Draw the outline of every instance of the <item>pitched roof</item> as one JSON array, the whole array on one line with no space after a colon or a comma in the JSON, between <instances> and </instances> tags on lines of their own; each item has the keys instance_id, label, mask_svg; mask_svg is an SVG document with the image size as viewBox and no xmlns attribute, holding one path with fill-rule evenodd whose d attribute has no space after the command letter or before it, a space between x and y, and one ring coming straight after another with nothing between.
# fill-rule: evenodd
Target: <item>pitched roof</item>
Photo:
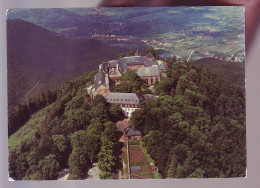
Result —
<instances>
[{"instance_id":1,"label":"pitched roof","mask_svg":"<svg viewBox=\"0 0 260 188\"><path fill-rule=\"evenodd\" d=\"M103 63L99 65L99 70L102 70L106 72L107 70L108 72L108 68L116 68L116 67L118 60L110 60L112 61L102 62Z\"/></svg>"},{"instance_id":2,"label":"pitched roof","mask_svg":"<svg viewBox=\"0 0 260 188\"><path fill-rule=\"evenodd\" d=\"M155 66L147 67L142 67L137 70L137 72L138 76L143 77L147 77L154 76L152 77L156 76L160 76L159 68L158 65L153 65Z\"/></svg>"},{"instance_id":3,"label":"pitched roof","mask_svg":"<svg viewBox=\"0 0 260 188\"><path fill-rule=\"evenodd\" d=\"M108 77L103 71L99 71L95 76L95 87L96 89L100 87L102 85L104 85L108 90L109 88L109 82Z\"/></svg>"},{"instance_id":4,"label":"pitched roof","mask_svg":"<svg viewBox=\"0 0 260 188\"><path fill-rule=\"evenodd\" d=\"M146 66L144 67L149 67L155 64L154 63L152 60L145 56L128 56L130 57L125 57L120 59L119 62L119 63L123 63L127 66L136 65L141 65L139 64Z\"/></svg>"},{"instance_id":5,"label":"pitched roof","mask_svg":"<svg viewBox=\"0 0 260 188\"><path fill-rule=\"evenodd\" d=\"M112 80L113 77L119 77L123 75L119 72L121 71L118 71L114 69L115 70L109 70L109 76Z\"/></svg>"},{"instance_id":6,"label":"pitched roof","mask_svg":"<svg viewBox=\"0 0 260 188\"><path fill-rule=\"evenodd\" d=\"M118 64L120 73L123 74L127 74L125 73L129 70L125 63L119 60Z\"/></svg>"},{"instance_id":7,"label":"pitched roof","mask_svg":"<svg viewBox=\"0 0 260 188\"><path fill-rule=\"evenodd\" d=\"M107 102L112 103L131 104L139 104L139 100L138 96L134 93L123 93L111 92L105 97L107 101Z\"/></svg>"},{"instance_id":8,"label":"pitched roof","mask_svg":"<svg viewBox=\"0 0 260 188\"><path fill-rule=\"evenodd\" d=\"M165 63L161 63L159 66L159 70L166 70L166 68L164 64Z\"/></svg>"},{"instance_id":9,"label":"pitched roof","mask_svg":"<svg viewBox=\"0 0 260 188\"><path fill-rule=\"evenodd\" d=\"M105 77L104 73L101 71L99 71L95 76L95 88L97 88L101 86L102 85L104 85L105 81L104 77L105 79Z\"/></svg>"},{"instance_id":10,"label":"pitched roof","mask_svg":"<svg viewBox=\"0 0 260 188\"><path fill-rule=\"evenodd\" d=\"M118 62L118 60L110 60L112 61L108 61L107 64L110 66L108 67L115 68L116 68L116 66Z\"/></svg>"},{"instance_id":11,"label":"pitched roof","mask_svg":"<svg viewBox=\"0 0 260 188\"><path fill-rule=\"evenodd\" d=\"M155 64L159 66L159 70L166 70L166 68L164 63L165 62L161 60L157 60L153 62L157 63Z\"/></svg>"},{"instance_id":12,"label":"pitched roof","mask_svg":"<svg viewBox=\"0 0 260 188\"><path fill-rule=\"evenodd\" d=\"M127 137L128 136L142 136L142 133L138 130L136 128L130 127L128 127L124 129L124 131Z\"/></svg>"}]
</instances>

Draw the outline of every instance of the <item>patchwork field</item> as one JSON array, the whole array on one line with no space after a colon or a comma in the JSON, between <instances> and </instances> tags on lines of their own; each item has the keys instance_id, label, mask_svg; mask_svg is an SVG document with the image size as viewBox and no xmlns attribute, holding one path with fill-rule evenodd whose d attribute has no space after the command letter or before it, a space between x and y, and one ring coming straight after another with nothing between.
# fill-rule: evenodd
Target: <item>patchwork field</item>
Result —
<instances>
[{"instance_id":1,"label":"patchwork field","mask_svg":"<svg viewBox=\"0 0 260 188\"><path fill-rule=\"evenodd\" d=\"M141 150L139 146L131 146L129 147L130 159L130 166L134 166L139 165L143 166L145 165L149 165L149 163L147 159Z\"/></svg>"},{"instance_id":2,"label":"patchwork field","mask_svg":"<svg viewBox=\"0 0 260 188\"><path fill-rule=\"evenodd\" d=\"M129 155L130 161L131 175L131 179L153 179L154 177L153 167L150 164L150 163L140 147L139 141L135 140L129 142Z\"/></svg>"}]
</instances>

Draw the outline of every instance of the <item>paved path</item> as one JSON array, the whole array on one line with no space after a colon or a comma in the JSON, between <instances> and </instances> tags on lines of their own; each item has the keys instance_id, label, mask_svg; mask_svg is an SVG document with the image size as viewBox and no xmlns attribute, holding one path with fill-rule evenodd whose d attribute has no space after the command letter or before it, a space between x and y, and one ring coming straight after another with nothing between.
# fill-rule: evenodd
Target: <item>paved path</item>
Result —
<instances>
[{"instance_id":1,"label":"paved path","mask_svg":"<svg viewBox=\"0 0 260 188\"><path fill-rule=\"evenodd\" d=\"M124 129L128 127L129 125L129 120L131 119L127 118L129 119L125 119L121 121L118 121L116 124L116 125L118 129L118 131L122 131L120 132L124 133Z\"/></svg>"},{"instance_id":2,"label":"paved path","mask_svg":"<svg viewBox=\"0 0 260 188\"><path fill-rule=\"evenodd\" d=\"M129 158L128 147L126 146L125 145L122 149L122 153L126 152L127 158L127 160L122 162L123 164L123 166L122 175L119 174L119 179L127 179L131 178L128 176L130 176L129 169ZM123 135L122 136L119 140L119 142L127 143L126 140L127 142L127 137L124 136L124 129L128 127L129 127L129 118L127 119L122 120L124 121L119 121L116 123L117 129L118 131L122 132Z\"/></svg>"}]
</instances>

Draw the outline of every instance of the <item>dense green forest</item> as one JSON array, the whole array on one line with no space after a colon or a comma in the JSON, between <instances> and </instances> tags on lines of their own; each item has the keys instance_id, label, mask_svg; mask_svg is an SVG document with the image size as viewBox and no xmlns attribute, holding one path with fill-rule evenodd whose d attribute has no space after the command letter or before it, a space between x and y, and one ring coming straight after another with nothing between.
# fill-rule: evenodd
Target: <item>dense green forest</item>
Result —
<instances>
[{"instance_id":1,"label":"dense green forest","mask_svg":"<svg viewBox=\"0 0 260 188\"><path fill-rule=\"evenodd\" d=\"M217 59L213 58L204 58L200 59L193 62L197 64L201 64L205 67L208 68L214 73L226 80L232 83L243 90L245 89L245 62L233 62L221 61Z\"/></svg>"},{"instance_id":2,"label":"dense green forest","mask_svg":"<svg viewBox=\"0 0 260 188\"><path fill-rule=\"evenodd\" d=\"M202 65L197 63L179 62L174 57L167 60L167 76L155 84L155 94L159 96L156 100L148 99L141 102L140 109L133 112L130 123L143 133L143 142L163 178L178 178L241 177L245 176L246 162L246 139L244 87L223 79L221 74L217 74ZM69 179L83 179L87 170L92 167L93 163L97 163L101 171L100 178L110 178L120 164L119 158L122 147L118 141L120 134L116 129L115 123L125 117L119 105L107 103L104 97L98 94L93 100L87 94L86 87L93 83L96 70L84 74L76 80L67 82L60 89L46 92L35 98L31 98L27 103L19 104L13 109L9 111L9 173L14 180L32 180L57 179L60 170L64 168L70 168ZM121 83L114 88L119 92L135 92L140 95L151 92L134 71L130 71L121 77ZM234 71L229 74L229 79L238 72ZM241 70L238 74L242 74Z\"/></svg>"},{"instance_id":3,"label":"dense green forest","mask_svg":"<svg viewBox=\"0 0 260 188\"><path fill-rule=\"evenodd\" d=\"M156 83L155 91L158 96L157 100L147 100L141 103L141 109L134 111L131 118L131 124L142 132L144 136L143 141L151 157L155 160L155 164L164 178L201 178L224 177L244 177L246 168L246 140L245 101L244 90L233 84L224 80L201 65L193 63L183 62L175 62L174 59L168 59L167 77Z\"/></svg>"},{"instance_id":4,"label":"dense green forest","mask_svg":"<svg viewBox=\"0 0 260 188\"><path fill-rule=\"evenodd\" d=\"M112 173L115 171L115 167L119 164L120 146L117 140L119 135L114 124L116 122L124 117L122 110L118 105L112 105L108 104L103 96L97 95L93 100L88 97L85 87L92 83L96 70L85 74L76 80L67 83L59 90L55 92L54 99L45 103L41 106L39 105L43 100L42 96L37 100L32 100L29 104L23 105L31 119L26 124L9 138L9 173L12 178L16 180L51 180L57 179L59 171L63 168L70 168L70 174L68 179L82 179L86 173L87 169L92 167L93 163L98 163L98 166L101 171L100 178L110 178ZM15 113L17 121L24 116ZM43 99L49 99L48 96Z\"/></svg>"}]
</instances>

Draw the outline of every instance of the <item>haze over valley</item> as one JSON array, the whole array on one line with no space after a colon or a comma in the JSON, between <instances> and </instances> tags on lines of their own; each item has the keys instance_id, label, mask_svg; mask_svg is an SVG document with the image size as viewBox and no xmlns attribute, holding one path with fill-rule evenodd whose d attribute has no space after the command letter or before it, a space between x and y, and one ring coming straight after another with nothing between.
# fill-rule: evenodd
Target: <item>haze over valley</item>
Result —
<instances>
[{"instance_id":1,"label":"haze over valley","mask_svg":"<svg viewBox=\"0 0 260 188\"><path fill-rule=\"evenodd\" d=\"M14 105L20 101L41 93L43 90L55 88L60 84L77 77L84 72L97 68L101 62L117 58L122 53L126 54L130 51L134 51L138 49L141 52L152 46L157 52L161 59L172 57L174 55L183 60L188 58L192 52L190 60L197 60L203 58L213 58L223 61L222 60L239 62L243 65L245 53L244 29L244 11L243 7L167 7L145 8L146 7L124 8L84 8L62 9L9 9L7 16L8 46L8 53L9 105ZM27 93L33 88L33 92Z\"/></svg>"}]
</instances>

